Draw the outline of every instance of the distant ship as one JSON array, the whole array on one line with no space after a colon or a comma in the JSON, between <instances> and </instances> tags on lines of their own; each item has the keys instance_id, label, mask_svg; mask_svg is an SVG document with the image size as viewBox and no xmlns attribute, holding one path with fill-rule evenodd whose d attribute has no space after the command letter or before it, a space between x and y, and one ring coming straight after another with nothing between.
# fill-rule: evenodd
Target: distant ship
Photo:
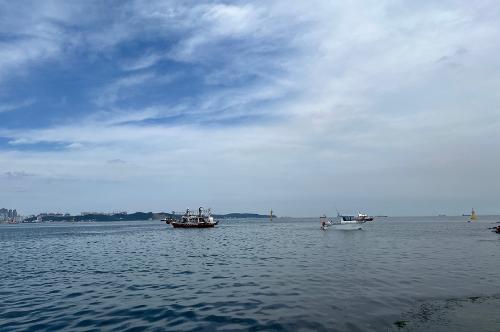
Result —
<instances>
[{"instance_id":1,"label":"distant ship","mask_svg":"<svg viewBox=\"0 0 500 332\"><path fill-rule=\"evenodd\" d=\"M176 212L174 211L173 210L170 216L167 216L164 218L160 220L163 221L167 224L171 224L171 223L176 221L175 215L176 217Z\"/></svg>"}]
</instances>

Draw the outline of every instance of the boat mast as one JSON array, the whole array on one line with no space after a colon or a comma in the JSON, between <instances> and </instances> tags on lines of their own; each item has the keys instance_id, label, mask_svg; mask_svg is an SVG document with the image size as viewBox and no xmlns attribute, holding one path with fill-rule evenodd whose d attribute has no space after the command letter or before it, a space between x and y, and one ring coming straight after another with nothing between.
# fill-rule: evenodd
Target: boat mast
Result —
<instances>
[{"instance_id":1,"label":"boat mast","mask_svg":"<svg viewBox=\"0 0 500 332\"><path fill-rule=\"evenodd\" d=\"M273 211L271 208L270 213L270 221L274 220L273 219Z\"/></svg>"}]
</instances>

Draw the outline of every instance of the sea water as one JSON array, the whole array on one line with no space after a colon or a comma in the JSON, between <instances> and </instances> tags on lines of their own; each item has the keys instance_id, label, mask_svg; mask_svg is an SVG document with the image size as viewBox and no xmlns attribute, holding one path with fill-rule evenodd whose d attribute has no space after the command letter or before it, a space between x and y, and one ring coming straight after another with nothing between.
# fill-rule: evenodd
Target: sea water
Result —
<instances>
[{"instance_id":1,"label":"sea water","mask_svg":"<svg viewBox=\"0 0 500 332\"><path fill-rule=\"evenodd\" d=\"M174 229L159 221L83 223L59 223L0 225L0 331L32 330L111 331L337 331L496 331L500 330L500 236L489 230L500 217L483 218L473 223L466 223L466 217L431 217L427 218L379 218L359 231L320 230L319 219L223 220L215 229Z\"/></svg>"}]
</instances>

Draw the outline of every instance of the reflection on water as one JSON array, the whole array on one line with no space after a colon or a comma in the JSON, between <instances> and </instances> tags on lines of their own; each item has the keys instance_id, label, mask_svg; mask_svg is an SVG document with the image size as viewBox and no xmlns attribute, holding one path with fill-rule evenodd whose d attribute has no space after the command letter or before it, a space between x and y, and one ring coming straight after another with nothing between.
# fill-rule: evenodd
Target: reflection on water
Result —
<instances>
[{"instance_id":1,"label":"reflection on water","mask_svg":"<svg viewBox=\"0 0 500 332\"><path fill-rule=\"evenodd\" d=\"M0 285L0 330L126 330L326 330L469 330L473 323L485 330L499 330L499 322L484 312L498 306L500 267L498 263L499 236L488 231L489 222L467 223L460 218L448 218L444 221L421 218L383 218L359 231L320 231L319 219L293 219L224 221L215 229L172 229L160 222L139 222L25 225L0 225L1 256Z\"/></svg>"}]
</instances>

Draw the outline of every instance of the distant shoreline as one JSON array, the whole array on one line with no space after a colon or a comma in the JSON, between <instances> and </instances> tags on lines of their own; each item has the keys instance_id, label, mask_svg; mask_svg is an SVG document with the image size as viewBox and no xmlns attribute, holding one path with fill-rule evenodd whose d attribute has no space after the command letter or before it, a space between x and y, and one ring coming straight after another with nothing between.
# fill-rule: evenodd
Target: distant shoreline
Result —
<instances>
[{"instance_id":1,"label":"distant shoreline","mask_svg":"<svg viewBox=\"0 0 500 332\"><path fill-rule=\"evenodd\" d=\"M169 217L181 216L179 214L175 214L161 212L157 213L149 212L137 212L129 214L124 213L110 214L95 214L73 215L43 215L33 216L25 218L23 222L27 223L44 222L76 222L95 221L99 222L122 221L135 221L160 220ZM226 214L212 215L217 219L233 219L268 218L271 216L252 213L230 213ZM274 214L272 218L277 218Z\"/></svg>"}]
</instances>

